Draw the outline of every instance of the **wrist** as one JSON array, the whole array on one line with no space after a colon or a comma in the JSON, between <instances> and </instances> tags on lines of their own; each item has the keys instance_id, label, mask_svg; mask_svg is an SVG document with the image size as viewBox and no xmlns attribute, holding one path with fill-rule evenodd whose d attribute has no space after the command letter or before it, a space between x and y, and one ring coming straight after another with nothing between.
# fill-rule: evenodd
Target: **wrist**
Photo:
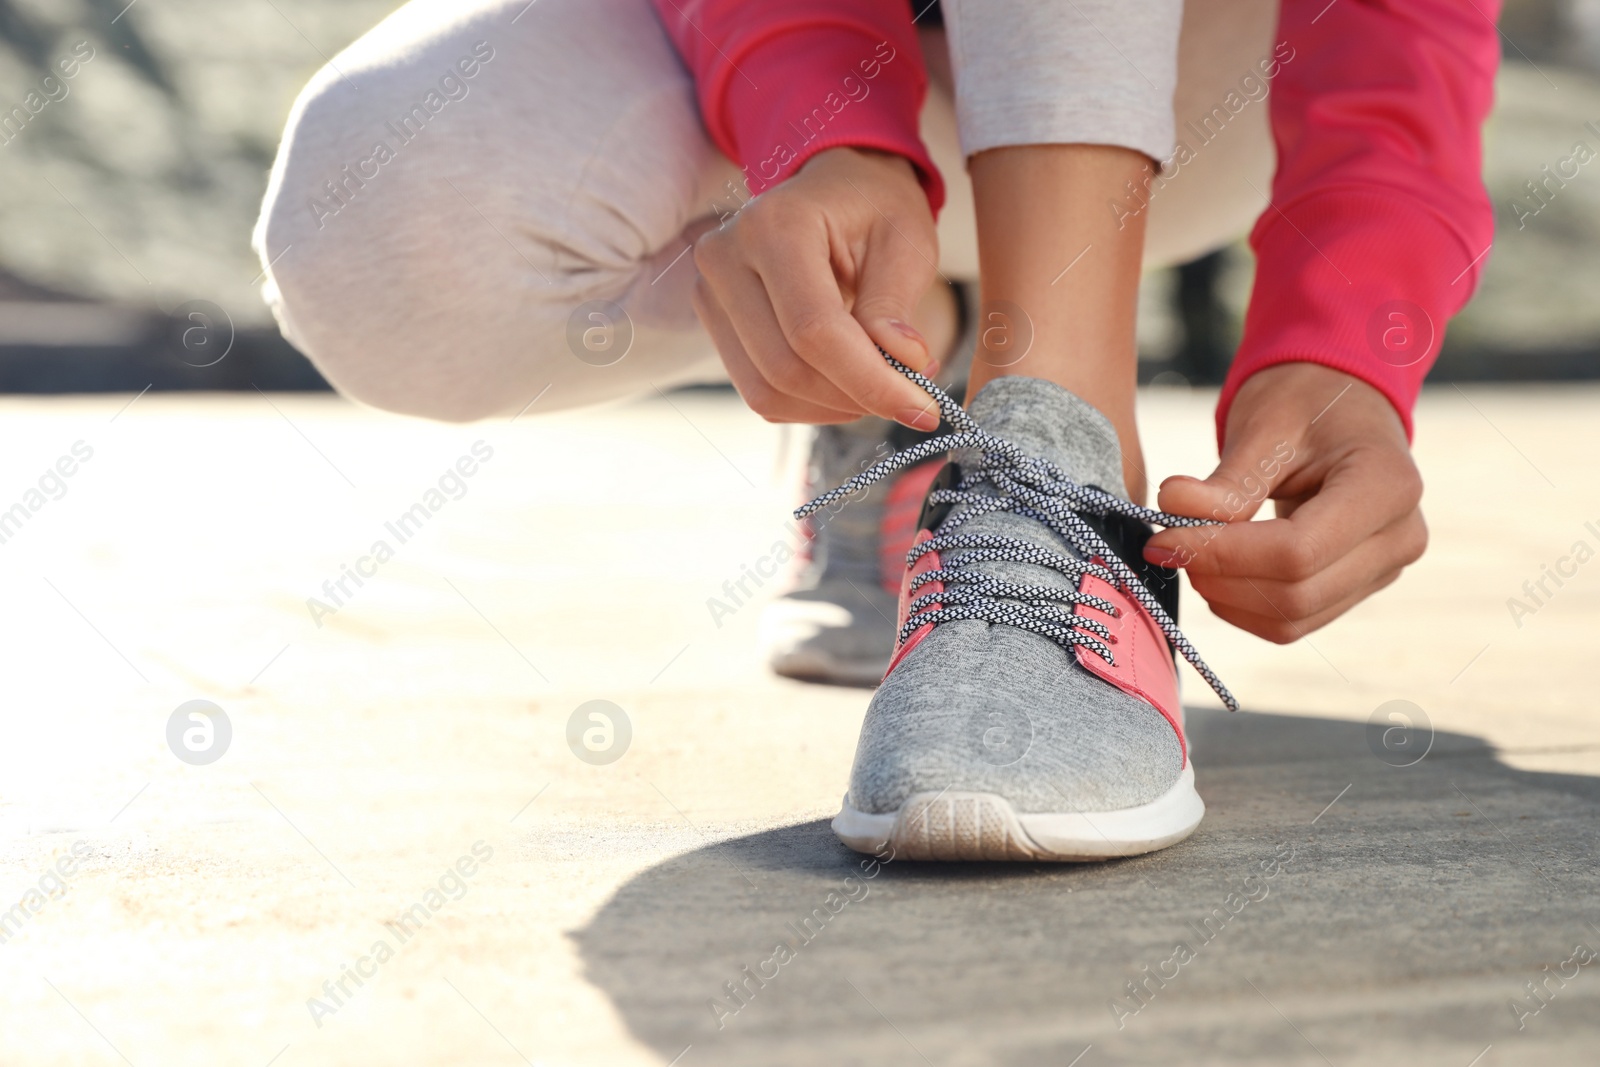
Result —
<instances>
[{"instance_id":1,"label":"wrist","mask_svg":"<svg viewBox=\"0 0 1600 1067\"><path fill-rule=\"evenodd\" d=\"M1409 451L1405 424L1387 395L1365 380L1341 370L1313 362L1289 362L1270 365L1250 375L1238 386L1227 415L1223 444L1233 441L1275 435L1298 447L1320 434L1360 432L1374 443L1386 442Z\"/></svg>"},{"instance_id":2,"label":"wrist","mask_svg":"<svg viewBox=\"0 0 1600 1067\"><path fill-rule=\"evenodd\" d=\"M903 181L911 188L920 190L921 184L915 163L900 153L875 148L842 145L823 149L812 156L796 171L796 175L815 176L821 174L844 173L850 174L865 173L891 181Z\"/></svg>"}]
</instances>

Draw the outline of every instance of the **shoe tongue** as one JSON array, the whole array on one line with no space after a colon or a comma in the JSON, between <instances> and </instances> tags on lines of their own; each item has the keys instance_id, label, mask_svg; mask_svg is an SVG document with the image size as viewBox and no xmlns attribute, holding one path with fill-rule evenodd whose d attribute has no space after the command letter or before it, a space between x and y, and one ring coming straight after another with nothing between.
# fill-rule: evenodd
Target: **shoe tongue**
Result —
<instances>
[{"instance_id":1,"label":"shoe tongue","mask_svg":"<svg viewBox=\"0 0 1600 1067\"><path fill-rule=\"evenodd\" d=\"M1122 459L1116 432L1104 414L1060 385L1041 379L1007 375L990 381L975 397L968 412L983 429L1007 440L1026 453L1052 462L1080 485L1092 485L1126 499L1127 495L1122 476Z\"/></svg>"}]
</instances>

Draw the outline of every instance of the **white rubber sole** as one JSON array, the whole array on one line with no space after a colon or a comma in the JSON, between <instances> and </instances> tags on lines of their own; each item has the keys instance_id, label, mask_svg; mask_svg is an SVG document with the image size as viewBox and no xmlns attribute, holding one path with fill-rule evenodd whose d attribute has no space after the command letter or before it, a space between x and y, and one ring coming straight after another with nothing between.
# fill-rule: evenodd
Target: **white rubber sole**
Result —
<instances>
[{"instance_id":1,"label":"white rubber sole","mask_svg":"<svg viewBox=\"0 0 1600 1067\"><path fill-rule=\"evenodd\" d=\"M842 842L856 851L897 859L956 861L1041 861L1086 862L1143 854L1170 846L1188 837L1204 818L1205 806L1195 789L1193 767L1189 765L1165 795L1145 805L1113 811L1088 813L1016 813L1007 799L993 793L948 791L913 794L896 813L868 814L852 808L848 794L831 827Z\"/></svg>"}]
</instances>

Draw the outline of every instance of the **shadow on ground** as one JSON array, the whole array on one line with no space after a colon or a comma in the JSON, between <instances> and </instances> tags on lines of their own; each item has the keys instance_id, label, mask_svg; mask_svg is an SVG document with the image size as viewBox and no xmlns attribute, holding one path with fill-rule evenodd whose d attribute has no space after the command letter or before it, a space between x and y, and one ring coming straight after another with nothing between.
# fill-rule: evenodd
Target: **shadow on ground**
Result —
<instances>
[{"instance_id":1,"label":"shadow on ground","mask_svg":"<svg viewBox=\"0 0 1600 1067\"><path fill-rule=\"evenodd\" d=\"M1466 1064L1492 1045L1477 1067L1523 1063L1600 1048L1600 963L1567 963L1577 943L1600 950L1600 875L1596 871L1600 778L1512 770L1478 738L1440 733L1420 763L1395 768L1374 753L1365 724L1300 717L1195 711L1190 730L1209 818L1191 839L1160 854L1092 866L888 863L846 889L862 858L840 846L822 820L725 841L663 862L627 882L576 937L591 982L609 996L636 1038L680 1065L825 1063L1040 1064L1349 1063ZM1542 981L1544 1007L1519 1019L1509 1004L1539 1007L1523 983ZM1261 862L1292 854L1273 879L1264 878ZM1142 1004L1128 993L1130 980L1145 981ZM770 964L780 942L793 956Z\"/></svg>"}]
</instances>

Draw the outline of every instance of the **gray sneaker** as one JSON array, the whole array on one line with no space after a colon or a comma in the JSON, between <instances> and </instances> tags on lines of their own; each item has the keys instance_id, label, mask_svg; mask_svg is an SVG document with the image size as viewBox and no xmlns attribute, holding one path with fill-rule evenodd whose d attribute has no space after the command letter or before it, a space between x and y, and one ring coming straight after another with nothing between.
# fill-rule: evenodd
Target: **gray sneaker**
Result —
<instances>
[{"instance_id":1,"label":"gray sneaker","mask_svg":"<svg viewBox=\"0 0 1600 1067\"><path fill-rule=\"evenodd\" d=\"M767 605L761 620L761 636L771 669L777 674L806 681L871 687L881 681L893 652L900 570L915 535L923 498L942 464L930 461L833 503L808 517L808 553L795 589ZM844 481L896 453L891 441L895 426L881 419L868 418L844 425L819 427L813 447L809 481L815 491Z\"/></svg>"},{"instance_id":2,"label":"gray sneaker","mask_svg":"<svg viewBox=\"0 0 1600 1067\"><path fill-rule=\"evenodd\" d=\"M915 446L812 501L799 515L949 450L954 458L934 484L905 570L897 615L901 625L889 671L868 707L844 805L832 826L843 842L857 850L902 858L956 860L1096 860L1157 850L1188 837L1204 814L1186 749L1173 649L1189 660L1232 709L1238 706L1176 628L1176 575L1143 562L1141 552L1152 522L1170 526L1202 523L1132 505L1126 498L1115 431L1097 410L1052 382L1020 377L999 378L982 389L968 415L929 382L894 364L935 395L953 432Z\"/></svg>"},{"instance_id":3,"label":"gray sneaker","mask_svg":"<svg viewBox=\"0 0 1600 1067\"><path fill-rule=\"evenodd\" d=\"M779 675L811 682L870 687L882 680L895 647L894 628L905 553L911 546L926 491L943 463L935 459L867 487L808 516L808 550L794 589L769 604L761 616L761 639L770 668ZM930 437L880 418L864 418L852 423L818 427L813 441L808 474L808 496L836 486L881 461ZM971 287L954 285L961 312L959 335L940 378L953 393L962 391L975 339L976 315Z\"/></svg>"}]
</instances>

